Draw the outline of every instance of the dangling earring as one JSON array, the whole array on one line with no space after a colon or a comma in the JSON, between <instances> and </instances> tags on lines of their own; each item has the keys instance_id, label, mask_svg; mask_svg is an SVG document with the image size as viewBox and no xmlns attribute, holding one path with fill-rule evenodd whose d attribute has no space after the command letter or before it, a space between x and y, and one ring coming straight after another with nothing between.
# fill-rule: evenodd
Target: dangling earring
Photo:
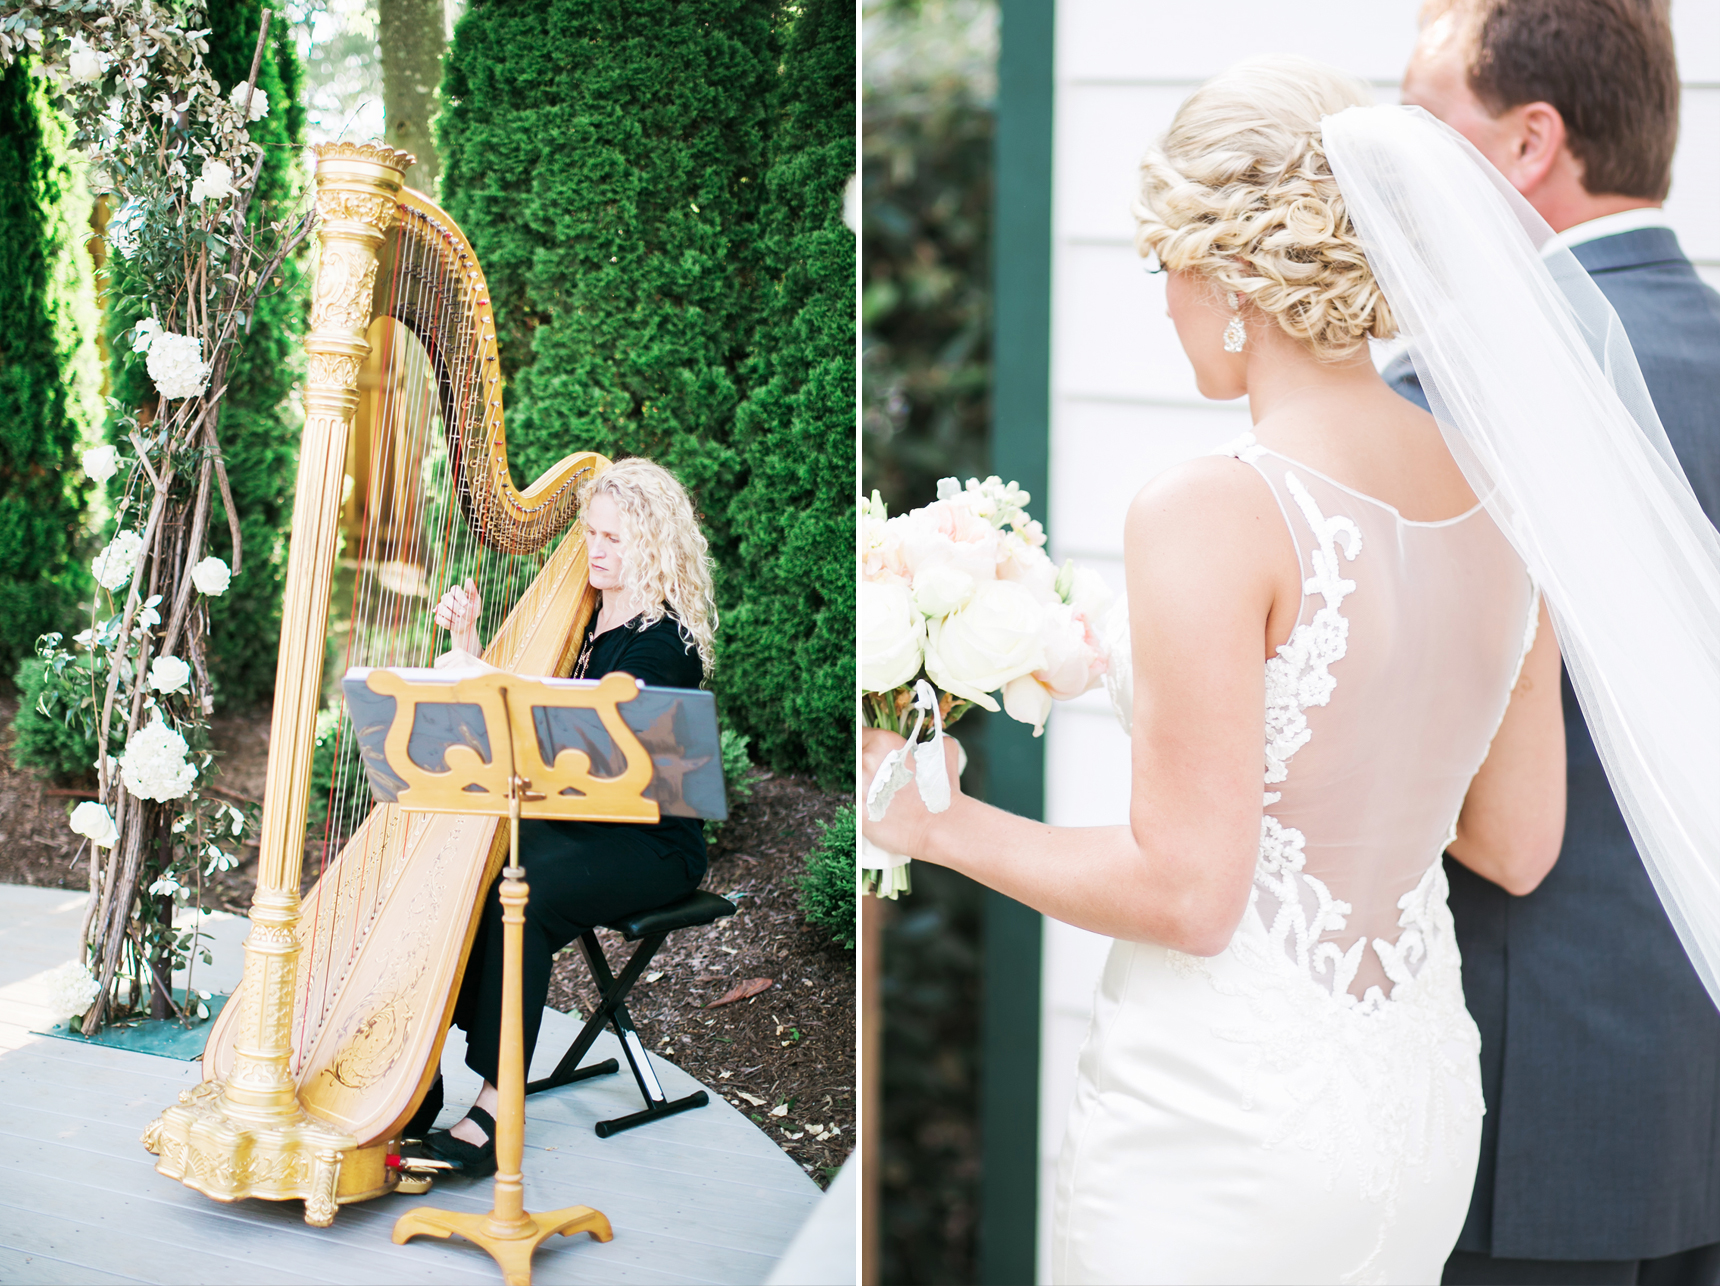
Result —
<instances>
[{"instance_id":1,"label":"dangling earring","mask_svg":"<svg viewBox=\"0 0 1720 1286\"><path fill-rule=\"evenodd\" d=\"M1233 309L1233 315L1223 332L1223 348L1228 353L1239 353L1243 351L1246 335L1244 325L1240 315L1238 298L1236 292L1227 292L1226 299L1227 305Z\"/></svg>"}]
</instances>

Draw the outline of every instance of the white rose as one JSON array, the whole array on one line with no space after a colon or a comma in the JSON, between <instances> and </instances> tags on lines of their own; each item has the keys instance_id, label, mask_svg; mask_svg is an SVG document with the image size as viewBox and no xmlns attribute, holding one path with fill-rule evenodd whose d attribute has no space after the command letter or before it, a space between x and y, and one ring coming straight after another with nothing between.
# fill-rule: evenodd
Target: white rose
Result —
<instances>
[{"instance_id":1,"label":"white rose","mask_svg":"<svg viewBox=\"0 0 1720 1286\"><path fill-rule=\"evenodd\" d=\"M892 526L897 527L901 561L915 581L925 569L940 565L952 565L978 581L995 578L1001 553L999 533L982 517L976 515L964 504L935 502L893 520Z\"/></svg>"},{"instance_id":2,"label":"white rose","mask_svg":"<svg viewBox=\"0 0 1720 1286\"><path fill-rule=\"evenodd\" d=\"M86 82L98 80L103 76L105 66L103 57L80 37L73 36L68 57L68 71L73 81Z\"/></svg>"},{"instance_id":3,"label":"white rose","mask_svg":"<svg viewBox=\"0 0 1720 1286\"><path fill-rule=\"evenodd\" d=\"M1082 694L1097 683L1104 672L1104 665L1096 646L1096 638L1091 637L1084 621L1078 618L1071 607L1061 602L1045 605L1041 638L1045 654L1043 663L1032 676L1046 687L1054 699L1066 700Z\"/></svg>"},{"instance_id":4,"label":"white rose","mask_svg":"<svg viewBox=\"0 0 1720 1286\"><path fill-rule=\"evenodd\" d=\"M980 581L966 606L939 621L929 623L926 650L926 673L939 688L995 712L999 705L986 695L1022 675L1031 673L1044 662L1041 640L1042 607L1028 590L1012 581Z\"/></svg>"},{"instance_id":5,"label":"white rose","mask_svg":"<svg viewBox=\"0 0 1720 1286\"><path fill-rule=\"evenodd\" d=\"M189 197L193 203L201 203L208 199L221 199L236 194L232 184L232 170L225 162L209 157L203 161L199 177L193 182Z\"/></svg>"},{"instance_id":6,"label":"white rose","mask_svg":"<svg viewBox=\"0 0 1720 1286\"><path fill-rule=\"evenodd\" d=\"M162 398L170 400L197 396L205 390L211 367L201 359L201 341L195 337L165 331L155 337L149 347L146 363L148 372Z\"/></svg>"},{"instance_id":7,"label":"white rose","mask_svg":"<svg viewBox=\"0 0 1720 1286\"><path fill-rule=\"evenodd\" d=\"M161 693L172 693L182 690L190 679L191 669L184 660L171 656L159 656L151 663L149 678L151 688Z\"/></svg>"},{"instance_id":8,"label":"white rose","mask_svg":"<svg viewBox=\"0 0 1720 1286\"><path fill-rule=\"evenodd\" d=\"M89 839L94 847L111 848L118 837L117 828L111 815L104 805L94 801L85 801L78 804L71 813L69 820L70 828L76 833Z\"/></svg>"},{"instance_id":9,"label":"white rose","mask_svg":"<svg viewBox=\"0 0 1720 1286\"><path fill-rule=\"evenodd\" d=\"M1116 597L1101 575L1089 567L1073 566L1070 575L1070 584L1064 597L1077 616L1094 630L1104 619Z\"/></svg>"},{"instance_id":10,"label":"white rose","mask_svg":"<svg viewBox=\"0 0 1720 1286\"><path fill-rule=\"evenodd\" d=\"M862 504L860 535L861 578L866 580L889 581L906 584L911 580L911 574L903 557L901 546L902 521L886 519L883 503L875 490L872 505Z\"/></svg>"},{"instance_id":11,"label":"white rose","mask_svg":"<svg viewBox=\"0 0 1720 1286\"><path fill-rule=\"evenodd\" d=\"M230 570L223 560L215 556L208 556L193 566L191 573L194 586L200 593L212 596L219 596L225 593L230 583Z\"/></svg>"},{"instance_id":12,"label":"white rose","mask_svg":"<svg viewBox=\"0 0 1720 1286\"><path fill-rule=\"evenodd\" d=\"M940 618L964 606L972 595L976 584L975 579L959 568L949 564L934 564L923 569L913 580L913 606L926 617Z\"/></svg>"},{"instance_id":13,"label":"white rose","mask_svg":"<svg viewBox=\"0 0 1720 1286\"><path fill-rule=\"evenodd\" d=\"M121 776L126 788L139 798L163 802L182 797L189 792L196 777L196 768L186 761L187 745L183 737L164 722L158 712L152 722L132 736L119 760Z\"/></svg>"},{"instance_id":14,"label":"white rose","mask_svg":"<svg viewBox=\"0 0 1720 1286\"><path fill-rule=\"evenodd\" d=\"M885 692L909 682L919 673L922 659L925 629L923 619L914 609L907 590L902 584L862 581L859 586L860 677L862 689L869 692Z\"/></svg>"},{"instance_id":15,"label":"white rose","mask_svg":"<svg viewBox=\"0 0 1720 1286\"><path fill-rule=\"evenodd\" d=\"M81 465L87 477L96 483L105 482L117 472L117 449L109 444L87 450L81 455Z\"/></svg>"},{"instance_id":16,"label":"white rose","mask_svg":"<svg viewBox=\"0 0 1720 1286\"><path fill-rule=\"evenodd\" d=\"M1034 737L1042 736L1045 722L1053 706L1053 695L1031 674L1014 678L1002 688L1004 710L1013 720L1034 726Z\"/></svg>"},{"instance_id":17,"label":"white rose","mask_svg":"<svg viewBox=\"0 0 1720 1286\"><path fill-rule=\"evenodd\" d=\"M252 91L249 113L249 121L257 121L266 116L269 109L269 100L266 92L259 86ZM236 109L244 111L247 88L247 82L241 81L233 87L228 99Z\"/></svg>"},{"instance_id":18,"label":"white rose","mask_svg":"<svg viewBox=\"0 0 1720 1286\"><path fill-rule=\"evenodd\" d=\"M1027 587L1038 601L1045 602L1060 601L1056 588L1058 570L1043 549L1026 541L1018 534L1011 532L1004 534L1001 540L1002 555L997 566L997 577L1014 581Z\"/></svg>"},{"instance_id":19,"label":"white rose","mask_svg":"<svg viewBox=\"0 0 1720 1286\"><path fill-rule=\"evenodd\" d=\"M152 317L139 320L133 329L133 337L132 352L137 353L147 353L153 342L163 332L160 322Z\"/></svg>"},{"instance_id":20,"label":"white rose","mask_svg":"<svg viewBox=\"0 0 1720 1286\"><path fill-rule=\"evenodd\" d=\"M129 582L132 577L138 555L144 546L141 534L128 529L120 531L92 562L91 571L98 584L111 592L116 591Z\"/></svg>"},{"instance_id":21,"label":"white rose","mask_svg":"<svg viewBox=\"0 0 1720 1286\"><path fill-rule=\"evenodd\" d=\"M41 977L45 1002L57 1022L64 1023L86 1011L99 993L99 983L83 962L74 960L67 962Z\"/></svg>"}]
</instances>

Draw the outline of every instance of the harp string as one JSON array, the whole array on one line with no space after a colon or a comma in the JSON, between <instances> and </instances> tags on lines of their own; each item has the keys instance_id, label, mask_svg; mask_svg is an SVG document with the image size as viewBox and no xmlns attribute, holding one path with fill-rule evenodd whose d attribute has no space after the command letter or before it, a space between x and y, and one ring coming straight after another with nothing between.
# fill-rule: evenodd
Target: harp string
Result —
<instances>
[{"instance_id":1,"label":"harp string","mask_svg":"<svg viewBox=\"0 0 1720 1286\"><path fill-rule=\"evenodd\" d=\"M404 207L378 339L381 352L379 380L370 402L370 431L356 545L346 557L353 575L343 666L430 665L446 640L429 615L443 591L472 577L483 600L481 635L492 642L506 616L547 559L557 505L540 504L508 529L480 531L497 513L485 495L483 426L501 399L499 378L486 359L473 305L479 288L475 266L451 234L408 206ZM368 787L354 748L343 696L336 687L331 695L338 722L318 865L319 903L304 970L294 1070L299 1070L379 906L390 890L390 868L405 842L408 822L390 807L359 826L370 811ZM508 546L537 550L526 555L504 552Z\"/></svg>"}]
</instances>

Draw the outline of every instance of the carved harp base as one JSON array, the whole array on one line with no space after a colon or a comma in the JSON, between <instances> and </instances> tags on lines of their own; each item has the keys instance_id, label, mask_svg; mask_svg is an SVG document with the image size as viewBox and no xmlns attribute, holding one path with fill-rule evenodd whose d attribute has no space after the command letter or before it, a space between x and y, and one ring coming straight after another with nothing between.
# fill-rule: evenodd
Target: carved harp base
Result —
<instances>
[{"instance_id":1,"label":"carved harp base","mask_svg":"<svg viewBox=\"0 0 1720 1286\"><path fill-rule=\"evenodd\" d=\"M360 1148L356 1140L302 1110L286 1120L261 1125L234 1119L224 1111L221 1082L209 1080L181 1093L178 1103L166 1109L142 1134L143 1146L158 1156L157 1171L215 1199L228 1202L249 1198L304 1201L306 1224L325 1228L332 1223L339 1205L383 1195L395 1189L399 1174L385 1164L392 1147L387 1141Z\"/></svg>"},{"instance_id":2,"label":"carved harp base","mask_svg":"<svg viewBox=\"0 0 1720 1286\"><path fill-rule=\"evenodd\" d=\"M521 1224L514 1226L499 1224L493 1213L460 1213L429 1207L415 1207L397 1220L391 1237L395 1244L403 1244L413 1236L426 1235L442 1238L461 1236L486 1250L501 1268L507 1286L530 1286L532 1255L543 1242L557 1234L571 1236L587 1231L598 1243L612 1241L613 1231L605 1215L589 1207L579 1206L536 1215L526 1214Z\"/></svg>"}]
</instances>

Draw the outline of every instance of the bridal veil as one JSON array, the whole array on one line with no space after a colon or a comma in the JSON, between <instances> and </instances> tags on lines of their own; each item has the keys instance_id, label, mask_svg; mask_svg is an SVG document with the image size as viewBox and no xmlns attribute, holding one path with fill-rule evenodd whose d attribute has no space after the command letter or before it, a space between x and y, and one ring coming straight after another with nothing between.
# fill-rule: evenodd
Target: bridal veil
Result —
<instances>
[{"instance_id":1,"label":"bridal veil","mask_svg":"<svg viewBox=\"0 0 1720 1286\"><path fill-rule=\"evenodd\" d=\"M1458 464L1545 594L1568 671L1622 811L1658 893L1709 994L1720 1004L1720 537L1699 506L1657 416L1628 340L1613 309L1567 248L1541 252L1553 230L1465 139L1418 107L1352 107L1322 120L1324 149L1377 279L1399 323L1433 411Z\"/></svg>"}]
</instances>

